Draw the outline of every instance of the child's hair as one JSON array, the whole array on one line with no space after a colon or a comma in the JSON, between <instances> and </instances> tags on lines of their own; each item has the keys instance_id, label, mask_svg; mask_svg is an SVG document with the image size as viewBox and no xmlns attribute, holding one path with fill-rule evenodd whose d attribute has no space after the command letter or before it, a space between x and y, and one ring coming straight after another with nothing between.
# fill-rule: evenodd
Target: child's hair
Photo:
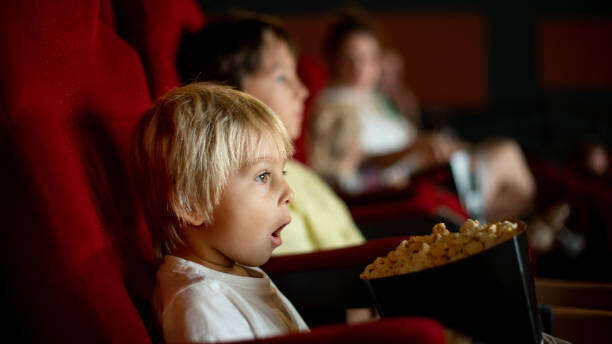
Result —
<instances>
[{"instance_id":1,"label":"child's hair","mask_svg":"<svg viewBox=\"0 0 612 344\"><path fill-rule=\"evenodd\" d=\"M293 154L293 146L283 125L271 109L252 96L229 87L205 83L194 83L171 91L156 101L141 122L136 143L135 152L145 216L152 236L154 252L159 259L173 251L182 242L178 230L186 221L183 214L201 217L205 224L211 224L214 207L219 203L222 191L229 178L247 163L259 157L259 152L263 145L272 144L278 151L280 158L287 159Z\"/></svg>"},{"instance_id":2,"label":"child's hair","mask_svg":"<svg viewBox=\"0 0 612 344\"><path fill-rule=\"evenodd\" d=\"M308 157L308 163L313 169L327 178L332 178L337 175L339 169L339 165L347 156L355 143L355 136L360 130L356 109L352 106L338 103L315 108L312 113L307 133Z\"/></svg>"},{"instance_id":3,"label":"child's hair","mask_svg":"<svg viewBox=\"0 0 612 344\"><path fill-rule=\"evenodd\" d=\"M270 17L251 14L241 14L228 17L221 18L206 25L199 32L184 36L181 42L177 59L177 67L182 82L187 83L197 81L212 81L241 89L244 76L258 72L261 65L261 56L265 41L264 33L270 32L277 38L287 43L294 54L296 53L296 45L280 22Z\"/></svg>"}]
</instances>

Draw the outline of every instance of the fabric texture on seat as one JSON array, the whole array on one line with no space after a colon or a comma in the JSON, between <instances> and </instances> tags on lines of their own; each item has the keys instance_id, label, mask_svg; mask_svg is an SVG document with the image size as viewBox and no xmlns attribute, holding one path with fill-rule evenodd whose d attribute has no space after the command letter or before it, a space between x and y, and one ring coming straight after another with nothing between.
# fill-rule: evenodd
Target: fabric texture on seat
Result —
<instances>
[{"instance_id":1,"label":"fabric texture on seat","mask_svg":"<svg viewBox=\"0 0 612 344\"><path fill-rule=\"evenodd\" d=\"M4 253L6 292L17 315L24 340L51 342L148 342L149 338L137 307L148 297L152 284L150 240L129 182L127 160L133 128L150 103L144 71L136 52L115 34L112 1L13 1L3 4L3 12L12 18L0 22L0 41L3 48L0 54L2 127L7 167L3 172L4 205L7 210L2 240L8 244Z\"/></svg>"},{"instance_id":2,"label":"fabric texture on seat","mask_svg":"<svg viewBox=\"0 0 612 344\"><path fill-rule=\"evenodd\" d=\"M328 79L326 68L322 62L315 58L307 56L300 56L298 62L298 75L309 92L307 99L305 100L301 134L294 142L296 150L293 158L303 163L306 163L307 149L305 140L310 111L311 110L313 101L326 84Z\"/></svg>"},{"instance_id":3,"label":"fabric texture on seat","mask_svg":"<svg viewBox=\"0 0 612 344\"><path fill-rule=\"evenodd\" d=\"M122 37L134 47L141 57L145 68L151 94L155 99L181 84L179 79L176 67L176 57L181 37L184 32L195 32L203 26L205 18L196 2L191 0L175 0L171 1L159 0L126 0L115 2L116 7L118 31Z\"/></svg>"}]
</instances>

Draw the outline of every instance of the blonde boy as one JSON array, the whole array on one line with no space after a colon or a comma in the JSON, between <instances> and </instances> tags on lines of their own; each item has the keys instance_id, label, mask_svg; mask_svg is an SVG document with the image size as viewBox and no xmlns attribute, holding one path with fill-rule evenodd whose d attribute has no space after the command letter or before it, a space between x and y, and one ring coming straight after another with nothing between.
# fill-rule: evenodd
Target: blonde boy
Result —
<instances>
[{"instance_id":1,"label":"blonde boy","mask_svg":"<svg viewBox=\"0 0 612 344\"><path fill-rule=\"evenodd\" d=\"M268 107L249 95L226 87L203 83L195 83L171 91L156 102L143 120L137 143L137 160L141 172L143 202L156 256L163 260L158 271L153 303L166 343L231 341L272 336L309 329L298 313L258 266L266 262L281 243L280 231L291 221L288 206L293 198L293 192L284 179L283 167L294 150L282 123Z\"/></svg>"}]
</instances>

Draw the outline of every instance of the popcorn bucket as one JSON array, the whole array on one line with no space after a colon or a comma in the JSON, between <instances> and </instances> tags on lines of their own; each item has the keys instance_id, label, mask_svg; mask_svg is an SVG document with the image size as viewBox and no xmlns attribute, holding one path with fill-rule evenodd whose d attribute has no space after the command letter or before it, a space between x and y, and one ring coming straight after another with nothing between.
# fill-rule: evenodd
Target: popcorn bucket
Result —
<instances>
[{"instance_id":1,"label":"popcorn bucket","mask_svg":"<svg viewBox=\"0 0 612 344\"><path fill-rule=\"evenodd\" d=\"M370 292L377 310L382 317L399 316L426 316L436 319L451 329L462 331L480 341L487 343L540 343L542 339L541 322L534 287L534 281L529 263L528 246L524 222L519 222L520 233L507 241L484 250L472 256L444 265L412 273L369 280L364 280Z\"/></svg>"}]
</instances>

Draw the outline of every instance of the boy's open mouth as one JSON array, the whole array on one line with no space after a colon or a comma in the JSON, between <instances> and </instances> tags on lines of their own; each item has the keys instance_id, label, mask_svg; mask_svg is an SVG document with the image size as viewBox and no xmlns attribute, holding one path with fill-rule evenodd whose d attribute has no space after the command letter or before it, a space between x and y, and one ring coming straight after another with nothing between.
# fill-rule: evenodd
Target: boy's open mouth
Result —
<instances>
[{"instance_id":1,"label":"boy's open mouth","mask_svg":"<svg viewBox=\"0 0 612 344\"><path fill-rule=\"evenodd\" d=\"M271 236L272 241L275 246L280 246L282 243L281 232L284 227L290 223L290 219L289 221L284 222L281 226L272 233Z\"/></svg>"}]
</instances>

